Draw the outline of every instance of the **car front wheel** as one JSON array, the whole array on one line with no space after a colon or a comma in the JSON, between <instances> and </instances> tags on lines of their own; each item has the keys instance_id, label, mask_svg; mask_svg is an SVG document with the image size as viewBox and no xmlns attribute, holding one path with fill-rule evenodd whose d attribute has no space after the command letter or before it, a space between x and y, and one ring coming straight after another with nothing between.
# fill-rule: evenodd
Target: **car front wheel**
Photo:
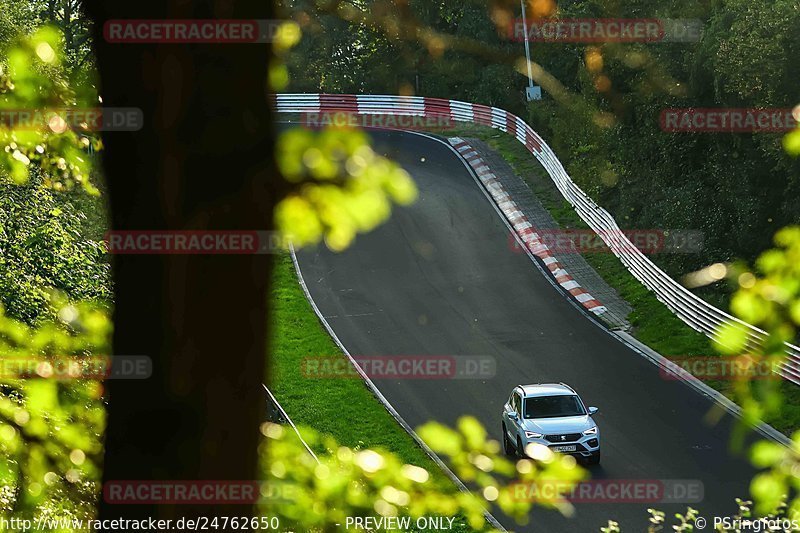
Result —
<instances>
[{"instance_id":1,"label":"car front wheel","mask_svg":"<svg viewBox=\"0 0 800 533\"><path fill-rule=\"evenodd\" d=\"M505 425L502 425L503 443L503 451L505 455L509 456L513 456L517 453L509 438L506 429Z\"/></svg>"},{"instance_id":2,"label":"car front wheel","mask_svg":"<svg viewBox=\"0 0 800 533\"><path fill-rule=\"evenodd\" d=\"M599 450L596 452L592 453L590 457L588 458L587 463L590 465L596 465L600 463L601 455L600 451Z\"/></svg>"}]
</instances>

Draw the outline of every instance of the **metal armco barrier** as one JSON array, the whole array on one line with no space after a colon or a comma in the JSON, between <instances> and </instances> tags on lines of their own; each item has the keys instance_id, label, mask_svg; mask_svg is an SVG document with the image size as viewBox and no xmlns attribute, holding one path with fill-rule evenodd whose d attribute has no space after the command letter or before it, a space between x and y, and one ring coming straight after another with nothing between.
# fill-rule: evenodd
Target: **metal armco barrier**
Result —
<instances>
[{"instance_id":1,"label":"metal armco barrier","mask_svg":"<svg viewBox=\"0 0 800 533\"><path fill-rule=\"evenodd\" d=\"M381 115L445 117L452 121L479 124L500 130L515 137L543 166L561 193L582 219L609 247L631 273L680 319L694 329L711 337L720 325L730 323L736 324L746 330L752 344L757 345L766 338L766 332L740 320L702 300L666 274L630 242L611 215L583 192L571 179L551 148L520 118L502 109L452 100L413 96L310 94L273 94L273 103L277 113L315 113L340 111L365 115ZM800 347L786 343L787 358L782 367L782 377L800 386Z\"/></svg>"}]
</instances>

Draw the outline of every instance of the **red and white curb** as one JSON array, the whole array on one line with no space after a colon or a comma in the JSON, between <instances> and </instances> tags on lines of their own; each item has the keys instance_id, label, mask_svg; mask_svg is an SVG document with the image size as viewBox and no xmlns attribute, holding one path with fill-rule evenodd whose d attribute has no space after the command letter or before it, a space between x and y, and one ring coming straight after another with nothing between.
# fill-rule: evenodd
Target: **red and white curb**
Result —
<instances>
[{"instance_id":1,"label":"red and white curb","mask_svg":"<svg viewBox=\"0 0 800 533\"><path fill-rule=\"evenodd\" d=\"M542 242L535 229L491 171L488 165L468 143L459 137L448 138L450 143L468 163L475 172L495 202L515 231L533 254L542 260L559 285L567 291L582 305L588 310L597 315L607 312L607 308L589 293L574 280L558 261L546 244Z\"/></svg>"}]
</instances>

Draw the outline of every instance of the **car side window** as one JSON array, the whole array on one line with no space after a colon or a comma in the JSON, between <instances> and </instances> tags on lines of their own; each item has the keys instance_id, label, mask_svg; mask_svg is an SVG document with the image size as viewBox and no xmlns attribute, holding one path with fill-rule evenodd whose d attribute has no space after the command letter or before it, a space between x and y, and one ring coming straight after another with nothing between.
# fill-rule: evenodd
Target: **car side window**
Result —
<instances>
[{"instance_id":1,"label":"car side window","mask_svg":"<svg viewBox=\"0 0 800 533\"><path fill-rule=\"evenodd\" d=\"M514 393L514 402L513 404L514 410L520 417L522 416L521 409L522 406L521 397L518 393Z\"/></svg>"}]
</instances>

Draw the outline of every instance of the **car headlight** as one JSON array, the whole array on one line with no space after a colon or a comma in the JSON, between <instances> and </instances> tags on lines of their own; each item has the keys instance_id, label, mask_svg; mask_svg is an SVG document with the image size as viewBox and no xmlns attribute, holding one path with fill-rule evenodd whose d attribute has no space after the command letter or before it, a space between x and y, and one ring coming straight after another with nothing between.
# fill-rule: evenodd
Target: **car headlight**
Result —
<instances>
[{"instance_id":1,"label":"car headlight","mask_svg":"<svg viewBox=\"0 0 800 533\"><path fill-rule=\"evenodd\" d=\"M542 438L543 436L542 434L534 432L529 431L525 431L525 434L527 438Z\"/></svg>"},{"instance_id":2,"label":"car headlight","mask_svg":"<svg viewBox=\"0 0 800 533\"><path fill-rule=\"evenodd\" d=\"M587 430L583 431L583 435L596 435L598 431L596 426Z\"/></svg>"}]
</instances>

